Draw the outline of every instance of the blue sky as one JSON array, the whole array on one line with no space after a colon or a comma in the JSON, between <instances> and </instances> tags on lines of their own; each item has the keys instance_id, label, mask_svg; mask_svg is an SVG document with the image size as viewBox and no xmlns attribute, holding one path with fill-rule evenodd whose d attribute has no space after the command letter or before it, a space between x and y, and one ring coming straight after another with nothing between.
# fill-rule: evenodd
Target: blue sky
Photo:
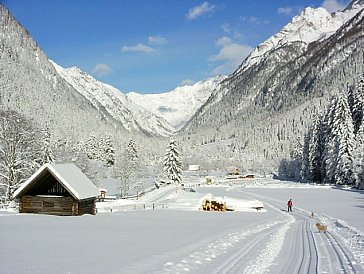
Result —
<instances>
[{"instance_id":1,"label":"blue sky","mask_svg":"<svg viewBox=\"0 0 364 274\"><path fill-rule=\"evenodd\" d=\"M114 86L125 92L134 91L145 93L156 93L169 91L180 85L193 83L218 74L230 74L235 70L252 49L278 31L304 8L310 6L315 8L322 6L331 11L345 7L351 1L347 0L222 0L216 1L166 0L5 0L0 0L29 32L50 58L63 67L77 66L97 79Z\"/></svg>"}]
</instances>

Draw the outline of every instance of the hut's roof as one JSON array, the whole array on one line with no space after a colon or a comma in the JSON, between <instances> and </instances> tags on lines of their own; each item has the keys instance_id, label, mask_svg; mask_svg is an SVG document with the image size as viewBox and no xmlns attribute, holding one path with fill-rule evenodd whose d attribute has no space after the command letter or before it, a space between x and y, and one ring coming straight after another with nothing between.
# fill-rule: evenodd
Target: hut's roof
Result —
<instances>
[{"instance_id":1,"label":"hut's roof","mask_svg":"<svg viewBox=\"0 0 364 274\"><path fill-rule=\"evenodd\" d=\"M59 183L63 185L75 199L80 200L99 196L99 191L95 184L73 163L67 164L46 164L41 167L24 183L13 193L13 199L18 197L37 184L43 176L47 176L48 171L56 178Z\"/></svg>"}]
</instances>

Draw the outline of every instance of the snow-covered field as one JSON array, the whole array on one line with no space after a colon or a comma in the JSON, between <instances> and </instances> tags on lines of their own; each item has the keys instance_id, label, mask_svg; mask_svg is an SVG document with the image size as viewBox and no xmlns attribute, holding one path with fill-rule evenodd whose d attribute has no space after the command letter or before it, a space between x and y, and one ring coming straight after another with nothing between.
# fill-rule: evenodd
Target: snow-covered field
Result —
<instances>
[{"instance_id":1,"label":"snow-covered field","mask_svg":"<svg viewBox=\"0 0 364 274\"><path fill-rule=\"evenodd\" d=\"M98 204L99 212L96 216L64 217L0 212L0 273L269 273L364 273L364 193L327 187L317 187L276 181L267 179L244 181L230 181L225 185L203 186L197 188L197 192L176 191L174 186L163 187L134 202L124 202ZM237 206L234 212L208 212L199 210L201 199L211 195L223 199ZM317 221L328 225L328 233L318 233L315 225ZM292 213L286 213L286 203L289 198L293 199L294 205ZM256 204L257 200L264 203L264 210L251 210L250 206ZM309 217L314 211L314 218Z\"/></svg>"}]
</instances>

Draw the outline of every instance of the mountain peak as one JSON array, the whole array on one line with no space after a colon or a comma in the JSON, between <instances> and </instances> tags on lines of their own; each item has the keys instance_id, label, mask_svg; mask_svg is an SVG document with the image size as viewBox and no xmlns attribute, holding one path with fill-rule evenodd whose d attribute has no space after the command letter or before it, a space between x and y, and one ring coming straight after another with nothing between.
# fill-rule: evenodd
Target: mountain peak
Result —
<instances>
[{"instance_id":1,"label":"mountain peak","mask_svg":"<svg viewBox=\"0 0 364 274\"><path fill-rule=\"evenodd\" d=\"M133 92L127 94L128 98L144 108L147 108L156 115L162 117L178 130L183 127L201 105L203 105L210 96L213 91L220 88L220 82L227 78L225 77L227 76L219 75L208 79L200 81L192 85L185 85L168 92L156 94L141 94Z\"/></svg>"},{"instance_id":2,"label":"mountain peak","mask_svg":"<svg viewBox=\"0 0 364 274\"><path fill-rule=\"evenodd\" d=\"M354 0L345 10L331 14L325 9L320 7L316 9L309 7L296 16L276 34L262 43L245 59L240 67L235 73L244 71L253 65L259 63L264 57L268 53L286 44L297 42L302 43L304 47L307 47L309 43L327 38L337 31L340 27L358 13L362 9L364 8L364 0Z\"/></svg>"},{"instance_id":3,"label":"mountain peak","mask_svg":"<svg viewBox=\"0 0 364 274\"><path fill-rule=\"evenodd\" d=\"M137 105L129 100L126 95L116 88L97 80L77 67L63 68L55 63L52 62L58 73L97 109L101 109L107 112L112 117L123 125L125 129L131 132L134 131L141 131L146 132L150 135L163 136L169 136L175 129L163 119L154 115L148 110Z\"/></svg>"}]
</instances>

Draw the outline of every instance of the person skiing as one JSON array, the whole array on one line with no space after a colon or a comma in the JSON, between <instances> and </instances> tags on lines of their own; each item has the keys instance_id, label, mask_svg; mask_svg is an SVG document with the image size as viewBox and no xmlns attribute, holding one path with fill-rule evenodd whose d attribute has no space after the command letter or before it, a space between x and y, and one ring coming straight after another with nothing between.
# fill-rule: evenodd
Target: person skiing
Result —
<instances>
[{"instance_id":1,"label":"person skiing","mask_svg":"<svg viewBox=\"0 0 364 274\"><path fill-rule=\"evenodd\" d=\"M288 212L291 211L292 213L292 209L293 203L291 198L287 203L288 208Z\"/></svg>"}]
</instances>

